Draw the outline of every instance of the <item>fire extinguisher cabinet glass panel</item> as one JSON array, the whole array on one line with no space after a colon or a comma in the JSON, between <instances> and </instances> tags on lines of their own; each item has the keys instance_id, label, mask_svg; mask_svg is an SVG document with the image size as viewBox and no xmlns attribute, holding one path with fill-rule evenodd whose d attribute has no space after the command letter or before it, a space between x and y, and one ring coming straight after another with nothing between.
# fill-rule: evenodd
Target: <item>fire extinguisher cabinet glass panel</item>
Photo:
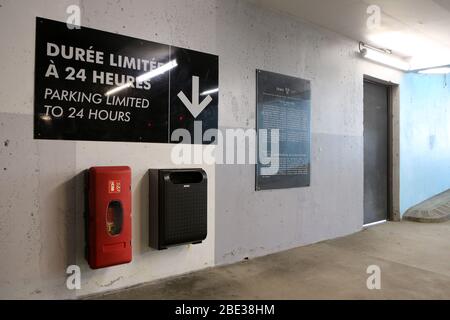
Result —
<instances>
[{"instance_id":1,"label":"fire extinguisher cabinet glass panel","mask_svg":"<svg viewBox=\"0 0 450 320\"><path fill-rule=\"evenodd\" d=\"M150 247L160 250L175 245L194 243L200 243L207 237L207 177L206 172L202 169L149 169L150 191L149 196L150 232L149 243Z\"/></svg>"}]
</instances>

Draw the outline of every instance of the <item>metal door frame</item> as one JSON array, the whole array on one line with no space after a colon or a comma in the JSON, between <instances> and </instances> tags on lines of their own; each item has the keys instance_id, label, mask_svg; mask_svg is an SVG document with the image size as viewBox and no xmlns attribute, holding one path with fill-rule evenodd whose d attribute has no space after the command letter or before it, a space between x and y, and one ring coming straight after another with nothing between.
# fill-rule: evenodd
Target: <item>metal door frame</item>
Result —
<instances>
[{"instance_id":1,"label":"metal door frame","mask_svg":"<svg viewBox=\"0 0 450 320\"><path fill-rule=\"evenodd\" d=\"M366 82L384 86L387 88L388 102L388 121L387 125L388 129L388 140L387 144L388 162L388 206L387 221L400 221L400 183L399 185L400 177L399 171L400 159L399 140L400 134L399 130L400 118L400 88L398 84L386 81L372 77L373 76L364 75L363 80L363 86L365 81ZM363 153L363 160L364 158L364 151ZM363 221L364 219L364 212L363 214Z\"/></svg>"}]
</instances>

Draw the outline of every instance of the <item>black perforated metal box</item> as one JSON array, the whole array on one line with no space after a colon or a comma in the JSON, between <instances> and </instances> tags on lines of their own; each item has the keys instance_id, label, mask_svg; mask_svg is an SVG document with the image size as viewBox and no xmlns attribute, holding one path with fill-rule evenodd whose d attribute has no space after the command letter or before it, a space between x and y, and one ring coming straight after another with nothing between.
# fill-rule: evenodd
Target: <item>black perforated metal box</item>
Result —
<instances>
[{"instance_id":1,"label":"black perforated metal box","mask_svg":"<svg viewBox=\"0 0 450 320\"><path fill-rule=\"evenodd\" d=\"M175 245L193 243L200 243L207 237L207 177L206 172L202 169L149 169L149 243L150 247L160 250Z\"/></svg>"}]
</instances>

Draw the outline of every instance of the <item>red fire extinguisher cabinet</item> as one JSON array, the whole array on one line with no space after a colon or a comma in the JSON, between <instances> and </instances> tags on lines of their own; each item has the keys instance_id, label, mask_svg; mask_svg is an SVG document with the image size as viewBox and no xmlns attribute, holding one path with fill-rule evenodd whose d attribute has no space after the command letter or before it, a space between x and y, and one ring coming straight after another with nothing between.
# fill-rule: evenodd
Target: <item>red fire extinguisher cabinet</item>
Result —
<instances>
[{"instance_id":1,"label":"red fire extinguisher cabinet","mask_svg":"<svg viewBox=\"0 0 450 320\"><path fill-rule=\"evenodd\" d=\"M112 166L110 167L92 167L88 170L87 179L87 192L86 196L87 202L86 229L86 255L90 267L94 269L106 267L130 262L132 258L131 235L131 169L126 166Z\"/></svg>"}]
</instances>

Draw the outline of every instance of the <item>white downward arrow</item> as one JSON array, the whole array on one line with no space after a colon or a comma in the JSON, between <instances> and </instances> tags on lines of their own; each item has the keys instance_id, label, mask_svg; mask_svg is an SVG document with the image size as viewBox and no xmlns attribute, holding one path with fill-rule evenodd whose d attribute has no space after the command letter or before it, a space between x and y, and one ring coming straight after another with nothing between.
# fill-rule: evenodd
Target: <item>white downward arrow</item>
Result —
<instances>
[{"instance_id":1,"label":"white downward arrow","mask_svg":"<svg viewBox=\"0 0 450 320\"><path fill-rule=\"evenodd\" d=\"M192 102L189 101L189 100L184 93L185 92L180 91L177 96L183 103L193 116L195 118L203 111L212 100L211 96L209 94L200 104L199 101L199 77L195 76L192 76Z\"/></svg>"}]
</instances>

